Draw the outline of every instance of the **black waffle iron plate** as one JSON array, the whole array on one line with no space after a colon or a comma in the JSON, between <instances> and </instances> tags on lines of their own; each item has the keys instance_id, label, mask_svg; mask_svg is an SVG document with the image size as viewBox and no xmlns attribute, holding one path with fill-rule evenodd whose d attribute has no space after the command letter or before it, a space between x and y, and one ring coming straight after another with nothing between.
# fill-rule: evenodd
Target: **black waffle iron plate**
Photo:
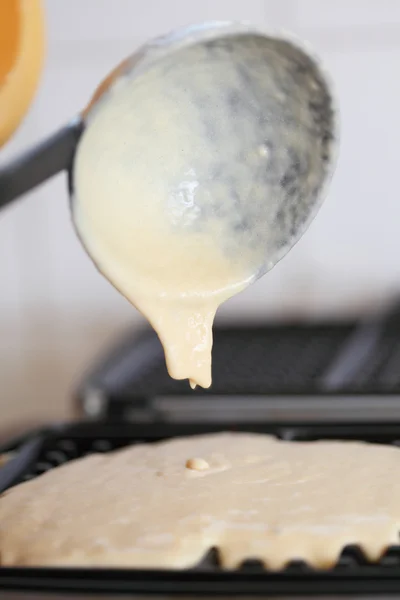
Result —
<instances>
[{"instance_id":1,"label":"black waffle iron plate","mask_svg":"<svg viewBox=\"0 0 400 600\"><path fill-rule=\"evenodd\" d=\"M398 305L383 316L363 323L215 328L213 357L213 389L190 391L186 382L175 382L168 377L161 346L155 334L148 331L139 336L129 334L115 345L86 375L78 387L77 397L81 413L89 422L54 427L31 434L10 444L1 452L12 452L14 457L0 469L0 492L17 483L34 477L65 462L93 452L105 452L130 444L215 431L237 430L263 432L288 440L353 439L400 446L400 310ZM234 572L220 569L217 549L212 549L197 568L181 571L118 569L0 568L0 592L7 593L7 598L20 598L21 593L40 598L44 592L73 597L115 597L120 594L162 596L166 597L203 595L224 597L257 595L266 597L300 595L371 595L400 594L400 546L387 549L379 564L369 564L358 547L345 547L336 567L328 571L317 571L300 562L290 564L283 572L269 572L251 559Z\"/></svg>"},{"instance_id":2,"label":"black waffle iron plate","mask_svg":"<svg viewBox=\"0 0 400 600\"><path fill-rule=\"evenodd\" d=\"M103 597L114 598L119 595L190 596L200 595L225 597L258 595L266 597L300 595L375 595L400 594L400 547L389 547L379 564L369 564L358 547L344 548L337 567L326 571L313 570L303 563L295 562L279 573L269 572L251 558L236 571L224 571L218 565L218 550L212 549L197 567L189 570L171 571L164 570L44 568L0 568L0 595L7 598L42 597L45 592L54 597ZM142 424L99 422L63 425L36 432L3 448L1 452L12 452L14 457L0 469L0 491L20 482L31 479L63 463L93 452L106 452L132 443L151 442L172 437L224 430L243 430L273 434L283 439L304 441L322 439L354 439L383 444L400 445L400 423L302 423L252 423L243 424L231 422L217 424Z\"/></svg>"},{"instance_id":3,"label":"black waffle iron plate","mask_svg":"<svg viewBox=\"0 0 400 600\"><path fill-rule=\"evenodd\" d=\"M186 381L174 381L168 376L162 347L155 333L147 330L138 336L136 332L130 333L105 353L87 373L78 386L76 395L81 416L98 419L147 420L192 422L206 419L210 422L229 420L285 420L290 413L290 418L304 421L332 419L369 420L388 418L400 419L400 302L381 315L361 322L311 324L257 325L242 327L216 327L214 331L213 362L213 386L208 390L197 389L193 394Z\"/></svg>"}]
</instances>

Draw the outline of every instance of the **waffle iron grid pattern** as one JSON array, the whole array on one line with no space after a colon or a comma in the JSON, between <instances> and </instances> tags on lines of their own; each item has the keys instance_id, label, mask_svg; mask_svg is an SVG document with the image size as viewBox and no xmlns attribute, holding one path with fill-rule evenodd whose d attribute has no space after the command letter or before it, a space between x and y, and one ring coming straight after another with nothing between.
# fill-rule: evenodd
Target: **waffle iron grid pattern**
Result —
<instances>
[{"instance_id":1,"label":"waffle iron grid pattern","mask_svg":"<svg viewBox=\"0 0 400 600\"><path fill-rule=\"evenodd\" d=\"M213 384L209 392L199 392L216 394L227 393L264 393L274 390L293 392L303 388L310 388L321 377L351 331L351 327L338 329L320 327L310 330L306 328L288 327L284 328L272 328L268 330L236 329L216 330L214 337L213 354ZM166 394L172 394L183 389L187 392L186 382L179 382L171 379L168 374L162 357L153 367L134 382L136 394L146 390L148 395L162 391Z\"/></svg>"},{"instance_id":2,"label":"waffle iron grid pattern","mask_svg":"<svg viewBox=\"0 0 400 600\"><path fill-rule=\"evenodd\" d=\"M212 395L318 394L332 391L329 382L331 369L340 361L346 367L350 351L351 373L336 382L335 391L362 394L385 393L400 393L400 322L388 322L378 327L376 336L367 353L363 354L364 342L363 338L354 343L360 329L356 324L328 325L304 325L237 328L216 328L214 337L213 358L213 385L209 390L197 389L195 394L206 397ZM78 386L77 398L83 398L87 389L102 390L107 398L113 400L147 398L188 394L187 382L172 380L167 373L162 347L154 332L146 332L137 338L134 334L108 353L106 360L100 361Z\"/></svg>"},{"instance_id":3,"label":"waffle iron grid pattern","mask_svg":"<svg viewBox=\"0 0 400 600\"><path fill-rule=\"evenodd\" d=\"M339 326L282 326L235 328L216 328L214 332L213 357L213 384L209 390L197 389L195 393L203 396L225 394L260 394L282 392L294 393L309 392L318 387L318 383L355 329L354 324ZM88 373L78 387L78 395L84 395L86 389L100 389L111 398L148 397L159 395L184 395L188 393L187 381L177 381L170 378L167 372L162 346L154 332L147 331L138 337L133 333L113 349L109 350L104 360L100 360L92 371Z\"/></svg>"}]
</instances>

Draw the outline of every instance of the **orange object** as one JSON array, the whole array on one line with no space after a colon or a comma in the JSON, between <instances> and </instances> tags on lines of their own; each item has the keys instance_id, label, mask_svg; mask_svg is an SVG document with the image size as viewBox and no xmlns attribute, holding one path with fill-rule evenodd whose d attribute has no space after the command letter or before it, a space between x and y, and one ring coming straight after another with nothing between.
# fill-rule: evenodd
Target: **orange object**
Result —
<instances>
[{"instance_id":1,"label":"orange object","mask_svg":"<svg viewBox=\"0 0 400 600\"><path fill-rule=\"evenodd\" d=\"M21 123L33 99L37 86L42 68L44 53L44 27L43 8L41 0L0 0L0 147L7 141Z\"/></svg>"}]
</instances>

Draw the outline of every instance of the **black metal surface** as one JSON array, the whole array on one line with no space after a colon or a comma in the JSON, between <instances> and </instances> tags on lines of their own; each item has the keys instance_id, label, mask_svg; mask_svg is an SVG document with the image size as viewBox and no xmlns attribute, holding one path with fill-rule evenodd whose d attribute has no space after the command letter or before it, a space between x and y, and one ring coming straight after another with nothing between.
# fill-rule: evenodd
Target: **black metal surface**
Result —
<instances>
[{"instance_id":1,"label":"black metal surface","mask_svg":"<svg viewBox=\"0 0 400 600\"><path fill-rule=\"evenodd\" d=\"M5 166L0 167L0 209L6 206L16 199L52 177L62 171L70 169L77 144L83 130L83 122L77 117L76 119L44 141L31 149Z\"/></svg>"},{"instance_id":2,"label":"black metal surface","mask_svg":"<svg viewBox=\"0 0 400 600\"><path fill-rule=\"evenodd\" d=\"M337 357L346 341L355 329L355 324L340 325L300 325L215 328L213 350L213 383L209 390L196 389L196 394L206 395L223 394L261 394L282 392L309 393L321 387L320 382L333 360ZM189 388L187 381L177 381L170 378L166 369L163 351L157 336L153 331L147 331L138 337L136 333L129 335L108 352L85 377L79 387L79 395L83 395L87 389L99 389L111 397L150 397L161 394L166 395L188 394Z\"/></svg>"},{"instance_id":3,"label":"black metal surface","mask_svg":"<svg viewBox=\"0 0 400 600\"><path fill-rule=\"evenodd\" d=\"M209 412L218 404L222 410L227 410L226 400L261 397L269 400L269 406L265 403L263 419L269 410L279 412L279 398L283 398L298 412L305 398L315 411L335 411L340 414L341 398L353 397L352 403L346 402L347 410L362 411L366 419L375 418L373 396L377 396L376 406L386 403L394 418L399 418L400 404L396 399L400 393L400 333L399 304L389 312L364 322L270 325L239 327L216 327L214 333L213 364L213 384L208 390L198 388L193 392L186 381L177 381L170 378L167 372L163 350L157 335L152 331L132 332L105 353L85 375L77 388L75 397L81 414L92 418L149 419L167 420L176 419L171 414L169 399L183 398L181 408L193 410L203 402L202 410Z\"/></svg>"},{"instance_id":4,"label":"black metal surface","mask_svg":"<svg viewBox=\"0 0 400 600\"><path fill-rule=\"evenodd\" d=\"M214 333L213 360L213 383L209 390L196 389L196 395L291 394L310 394L336 391L348 393L400 393L400 322L389 314L388 318L361 324L356 323L311 325L303 324L296 325L235 327L216 327ZM149 398L159 395L184 395L189 393L188 381L177 381L170 378L166 369L163 351L157 336L153 331L145 331L139 337L135 332L117 343L86 375L79 387L78 394L81 398L87 389L101 390L108 398Z\"/></svg>"},{"instance_id":5,"label":"black metal surface","mask_svg":"<svg viewBox=\"0 0 400 600\"><path fill-rule=\"evenodd\" d=\"M224 571L219 567L218 550L212 549L199 566L193 569L176 571L121 569L100 569L0 568L0 592L5 590L81 594L97 594L214 595L237 596L261 595L265 597L276 595L345 595L400 594L400 547L396 546L388 549L378 564L370 564L357 546L345 548L335 568L325 571L314 570L303 563L295 562L279 573L268 572L258 562L249 560L236 571ZM221 430L243 430L269 433L284 439L304 441L320 439L355 439L384 444L400 445L400 423L377 423L370 425L355 423L308 424L284 423L263 423L247 424L229 423L213 427L208 424L138 425L123 423L82 423L63 426L37 433L31 439L37 440L30 461L18 462L18 457L9 463L9 474L14 464L14 483L29 479L68 461L95 451L106 452L131 443L150 442L180 435L190 435Z\"/></svg>"}]
</instances>

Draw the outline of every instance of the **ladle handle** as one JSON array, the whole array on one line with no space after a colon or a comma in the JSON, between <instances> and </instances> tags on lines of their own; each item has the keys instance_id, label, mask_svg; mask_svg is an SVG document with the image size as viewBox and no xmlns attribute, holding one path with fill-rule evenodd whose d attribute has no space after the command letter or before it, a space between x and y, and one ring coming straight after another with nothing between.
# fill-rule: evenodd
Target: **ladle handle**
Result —
<instances>
[{"instance_id":1,"label":"ladle handle","mask_svg":"<svg viewBox=\"0 0 400 600\"><path fill-rule=\"evenodd\" d=\"M0 210L13 201L60 172L71 167L77 144L83 130L83 122L77 118L52 136L12 161L7 165L0 167Z\"/></svg>"}]
</instances>

